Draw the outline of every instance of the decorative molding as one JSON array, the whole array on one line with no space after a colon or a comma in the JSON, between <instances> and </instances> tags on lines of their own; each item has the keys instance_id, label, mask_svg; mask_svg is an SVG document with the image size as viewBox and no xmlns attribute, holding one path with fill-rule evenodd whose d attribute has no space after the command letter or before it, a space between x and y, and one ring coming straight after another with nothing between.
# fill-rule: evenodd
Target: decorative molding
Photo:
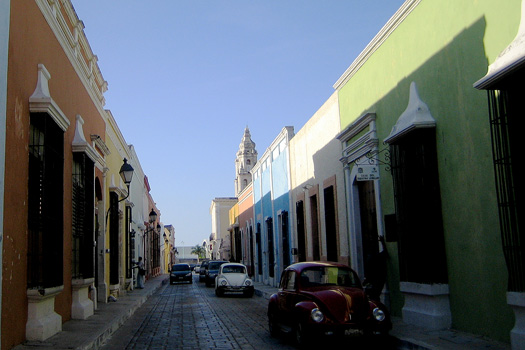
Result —
<instances>
[{"instance_id":1,"label":"decorative molding","mask_svg":"<svg viewBox=\"0 0 525 350\"><path fill-rule=\"evenodd\" d=\"M332 87L336 90L341 89L379 48L394 31L417 6L422 0L406 0L405 2L383 27L378 33L353 62L350 66L337 81Z\"/></svg>"},{"instance_id":2,"label":"decorative molding","mask_svg":"<svg viewBox=\"0 0 525 350\"><path fill-rule=\"evenodd\" d=\"M339 160L345 164L348 164L357 160L366 155L378 146L379 142L377 137L375 124L376 118L376 113L366 113L340 133L337 138L344 144L343 157ZM351 143L348 143L361 132L367 129L368 127L369 131ZM350 144L345 146L345 142Z\"/></svg>"},{"instance_id":3,"label":"decorative molding","mask_svg":"<svg viewBox=\"0 0 525 350\"><path fill-rule=\"evenodd\" d=\"M489 66L487 74L481 79L474 84L474 87L478 89L488 89L496 83L516 70L522 67L525 63L525 2L522 0L521 16L521 20L517 36L515 38L500 54L493 63Z\"/></svg>"},{"instance_id":4,"label":"decorative molding","mask_svg":"<svg viewBox=\"0 0 525 350\"><path fill-rule=\"evenodd\" d=\"M38 78L36 87L29 99L29 109L31 113L46 113L53 118L53 119L64 132L68 129L70 122L68 118L64 114L50 95L49 86L48 82L51 77L51 75L43 64L38 64Z\"/></svg>"},{"instance_id":5,"label":"decorative molding","mask_svg":"<svg viewBox=\"0 0 525 350\"><path fill-rule=\"evenodd\" d=\"M91 134L90 137L91 141L95 144L95 147L99 149L104 157L105 157L111 154L110 150L100 136L98 135Z\"/></svg>"},{"instance_id":6,"label":"decorative molding","mask_svg":"<svg viewBox=\"0 0 525 350\"><path fill-rule=\"evenodd\" d=\"M111 177L109 189L112 193L113 192L117 193L119 197L123 197L127 196L127 190L120 186L120 182L122 181L119 181L119 185L118 186L115 182L115 175L111 173Z\"/></svg>"},{"instance_id":7,"label":"decorative molding","mask_svg":"<svg viewBox=\"0 0 525 350\"><path fill-rule=\"evenodd\" d=\"M76 125L74 138L72 142L72 152L82 152L86 154L94 163L103 162L102 157L96 151L87 141L84 134L83 128L84 120L80 115L76 115Z\"/></svg>"},{"instance_id":8,"label":"decorative molding","mask_svg":"<svg viewBox=\"0 0 525 350\"><path fill-rule=\"evenodd\" d=\"M99 67L97 63L97 57L93 54L84 32L84 25L78 18L70 0L35 0L43 15L86 89L89 94L102 115L105 99L103 95L107 89L107 83L103 78Z\"/></svg>"},{"instance_id":9,"label":"decorative molding","mask_svg":"<svg viewBox=\"0 0 525 350\"><path fill-rule=\"evenodd\" d=\"M363 130L367 128L370 124L376 120L376 114L371 112L365 114L360 117L341 132L335 137L344 143L354 137Z\"/></svg>"},{"instance_id":10,"label":"decorative molding","mask_svg":"<svg viewBox=\"0 0 525 350\"><path fill-rule=\"evenodd\" d=\"M432 116L428 107L421 99L419 96L416 83L412 82L410 86L410 93L408 105L405 111L401 115L392 129L390 135L383 141L386 143L391 143L397 140L411 131L421 128L430 128L436 126L436 121Z\"/></svg>"}]
</instances>

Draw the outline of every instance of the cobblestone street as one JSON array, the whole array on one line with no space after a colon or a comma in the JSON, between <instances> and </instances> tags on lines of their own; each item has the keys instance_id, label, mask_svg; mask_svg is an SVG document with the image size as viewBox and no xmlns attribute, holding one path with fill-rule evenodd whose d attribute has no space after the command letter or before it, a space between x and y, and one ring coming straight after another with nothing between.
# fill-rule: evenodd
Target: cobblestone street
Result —
<instances>
[{"instance_id":1,"label":"cobblestone street","mask_svg":"<svg viewBox=\"0 0 525 350\"><path fill-rule=\"evenodd\" d=\"M293 345L285 339L276 339L269 336L266 318L267 300L259 297L247 298L236 296L216 297L213 288L207 288L195 278L193 284L177 284L164 286L147 301L113 336L102 349L238 349L294 349Z\"/></svg>"},{"instance_id":2,"label":"cobblestone street","mask_svg":"<svg viewBox=\"0 0 525 350\"><path fill-rule=\"evenodd\" d=\"M154 350L167 349L296 349L294 342L288 337L273 338L269 335L266 314L269 301L261 297L246 298L241 296L230 295L220 298L216 297L213 288L208 288L194 276L194 283L175 284L162 286L106 343L102 348L106 350L129 349L148 349ZM373 347L384 349L394 349L389 344L363 344L357 339L346 340L352 342L353 348L361 349ZM322 344L312 344L312 349L338 345L323 340Z\"/></svg>"}]
</instances>

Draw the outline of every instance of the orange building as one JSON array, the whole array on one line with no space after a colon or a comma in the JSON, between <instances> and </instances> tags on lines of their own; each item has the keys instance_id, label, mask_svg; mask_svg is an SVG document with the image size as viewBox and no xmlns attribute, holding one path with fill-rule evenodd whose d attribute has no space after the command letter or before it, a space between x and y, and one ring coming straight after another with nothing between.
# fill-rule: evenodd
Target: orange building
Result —
<instances>
[{"instance_id":1,"label":"orange building","mask_svg":"<svg viewBox=\"0 0 525 350\"><path fill-rule=\"evenodd\" d=\"M2 291L2 349L8 349L27 340L44 340L61 330L62 323L72 318L87 318L94 310L87 293L95 278L94 245L95 205L101 198L103 184L105 123L104 96L106 85L83 32L83 24L78 18L69 0L54 1L37 0L33 1L11 1L6 108L6 156L4 203L4 223Z\"/></svg>"},{"instance_id":2,"label":"orange building","mask_svg":"<svg viewBox=\"0 0 525 350\"><path fill-rule=\"evenodd\" d=\"M254 227L253 192L253 183L250 182L239 194L238 201L239 212L238 221L239 231L242 244L242 263L246 265L250 276L254 276L255 268L255 244L256 240Z\"/></svg>"}]
</instances>

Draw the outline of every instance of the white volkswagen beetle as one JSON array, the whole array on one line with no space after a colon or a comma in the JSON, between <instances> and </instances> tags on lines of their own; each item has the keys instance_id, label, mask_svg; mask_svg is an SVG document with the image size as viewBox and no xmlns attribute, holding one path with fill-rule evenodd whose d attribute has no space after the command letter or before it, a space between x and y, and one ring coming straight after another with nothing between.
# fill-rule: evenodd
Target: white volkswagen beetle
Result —
<instances>
[{"instance_id":1,"label":"white volkswagen beetle","mask_svg":"<svg viewBox=\"0 0 525 350\"><path fill-rule=\"evenodd\" d=\"M219 272L215 280L215 294L219 297L223 296L225 292L237 293L241 293L245 296L252 297L254 293L254 286L252 281L247 274L247 270L245 265L238 263L225 263L220 266Z\"/></svg>"}]
</instances>

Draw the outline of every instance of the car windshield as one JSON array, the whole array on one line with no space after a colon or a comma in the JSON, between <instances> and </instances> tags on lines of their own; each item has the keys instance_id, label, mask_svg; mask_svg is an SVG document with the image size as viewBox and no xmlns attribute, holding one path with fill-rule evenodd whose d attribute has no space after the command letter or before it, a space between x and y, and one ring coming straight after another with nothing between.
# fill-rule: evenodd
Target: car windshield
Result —
<instances>
[{"instance_id":1,"label":"car windshield","mask_svg":"<svg viewBox=\"0 0 525 350\"><path fill-rule=\"evenodd\" d=\"M224 266L222 270L222 273L234 273L245 274L246 272L246 268L243 266L232 265L230 266Z\"/></svg>"},{"instance_id":2,"label":"car windshield","mask_svg":"<svg viewBox=\"0 0 525 350\"><path fill-rule=\"evenodd\" d=\"M359 281L356 275L352 270L346 268L327 266L329 267L320 266L308 268L302 271L300 277L301 285L303 288L324 286L333 286L356 287L360 287Z\"/></svg>"},{"instance_id":3,"label":"car windshield","mask_svg":"<svg viewBox=\"0 0 525 350\"><path fill-rule=\"evenodd\" d=\"M221 265L225 263L226 262L210 262L208 266L208 270L218 270Z\"/></svg>"},{"instance_id":4,"label":"car windshield","mask_svg":"<svg viewBox=\"0 0 525 350\"><path fill-rule=\"evenodd\" d=\"M189 271L190 269L191 268L187 265L174 265L172 269L174 271Z\"/></svg>"}]
</instances>

